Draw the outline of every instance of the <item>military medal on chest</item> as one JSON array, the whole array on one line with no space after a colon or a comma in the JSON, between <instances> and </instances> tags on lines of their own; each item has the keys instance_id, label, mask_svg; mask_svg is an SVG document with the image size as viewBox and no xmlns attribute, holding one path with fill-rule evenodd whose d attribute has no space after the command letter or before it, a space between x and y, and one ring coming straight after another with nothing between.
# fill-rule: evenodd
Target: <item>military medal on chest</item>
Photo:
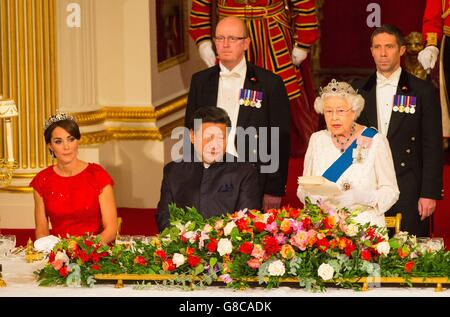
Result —
<instances>
[{"instance_id":1,"label":"military medal on chest","mask_svg":"<svg viewBox=\"0 0 450 317\"><path fill-rule=\"evenodd\" d=\"M393 108L391 109L395 112L414 114L416 110L416 98L415 96L403 95L394 95Z\"/></svg>"},{"instance_id":2,"label":"military medal on chest","mask_svg":"<svg viewBox=\"0 0 450 317\"><path fill-rule=\"evenodd\" d=\"M241 89L240 91L239 104L248 107L248 106L256 108L261 108L262 104L263 93L260 91L253 90L247 89Z\"/></svg>"}]
</instances>

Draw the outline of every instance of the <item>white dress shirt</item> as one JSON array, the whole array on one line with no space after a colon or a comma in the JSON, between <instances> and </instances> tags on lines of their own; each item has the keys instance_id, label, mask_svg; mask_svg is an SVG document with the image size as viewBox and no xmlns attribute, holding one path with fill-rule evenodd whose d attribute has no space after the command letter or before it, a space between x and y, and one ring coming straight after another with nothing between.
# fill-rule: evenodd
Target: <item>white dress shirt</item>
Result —
<instances>
[{"instance_id":1,"label":"white dress shirt","mask_svg":"<svg viewBox=\"0 0 450 317\"><path fill-rule=\"evenodd\" d=\"M247 68L245 57L243 58L239 64L234 67L230 72L222 63L219 63L220 69L220 74L218 92L217 106L225 110L228 114L230 118L232 126L228 138L227 147L226 151L231 154L237 157L238 156L235 144L235 140L237 121L239 110L239 103L240 91L244 85Z\"/></svg>"},{"instance_id":2,"label":"white dress shirt","mask_svg":"<svg viewBox=\"0 0 450 317\"><path fill-rule=\"evenodd\" d=\"M399 80L402 69L400 67L388 78L387 78L377 71L377 82L376 93L378 125L378 131L386 136L388 132L388 129L392 111L394 96L396 93Z\"/></svg>"}]
</instances>

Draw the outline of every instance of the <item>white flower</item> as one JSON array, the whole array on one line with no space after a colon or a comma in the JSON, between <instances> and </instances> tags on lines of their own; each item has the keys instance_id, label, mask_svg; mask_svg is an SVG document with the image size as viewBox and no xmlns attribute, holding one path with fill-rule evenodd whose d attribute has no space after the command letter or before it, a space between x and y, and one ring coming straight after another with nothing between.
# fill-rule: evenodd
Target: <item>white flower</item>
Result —
<instances>
[{"instance_id":1,"label":"white flower","mask_svg":"<svg viewBox=\"0 0 450 317\"><path fill-rule=\"evenodd\" d=\"M390 246L388 242L386 241L385 241L378 243L376 246L377 251L381 254L388 255L390 250Z\"/></svg>"},{"instance_id":2,"label":"white flower","mask_svg":"<svg viewBox=\"0 0 450 317\"><path fill-rule=\"evenodd\" d=\"M176 267L178 267L184 264L185 262L185 258L182 254L176 253L173 256L173 263L174 263Z\"/></svg>"},{"instance_id":3,"label":"white flower","mask_svg":"<svg viewBox=\"0 0 450 317\"><path fill-rule=\"evenodd\" d=\"M212 231L213 227L211 225L207 224L205 224L204 229L203 227L202 233L210 233Z\"/></svg>"},{"instance_id":4,"label":"white flower","mask_svg":"<svg viewBox=\"0 0 450 317\"><path fill-rule=\"evenodd\" d=\"M230 221L224 228L224 235L226 236L230 235L233 228L237 227L235 223L232 221Z\"/></svg>"},{"instance_id":5,"label":"white flower","mask_svg":"<svg viewBox=\"0 0 450 317\"><path fill-rule=\"evenodd\" d=\"M194 243L196 239L196 233L192 231L190 231L185 233L184 232L184 237L189 240L190 243Z\"/></svg>"},{"instance_id":6,"label":"white flower","mask_svg":"<svg viewBox=\"0 0 450 317\"><path fill-rule=\"evenodd\" d=\"M351 223L347 226L345 234L346 233L349 237L357 236L356 235L358 232L358 225L354 224L355 223Z\"/></svg>"},{"instance_id":7,"label":"white flower","mask_svg":"<svg viewBox=\"0 0 450 317\"><path fill-rule=\"evenodd\" d=\"M58 251L56 255L55 256L55 261L61 261L63 263L69 263L69 259L65 252Z\"/></svg>"},{"instance_id":8,"label":"white flower","mask_svg":"<svg viewBox=\"0 0 450 317\"><path fill-rule=\"evenodd\" d=\"M324 281L329 280L333 278L334 270L332 266L326 263L322 263L319 267L318 270L318 274Z\"/></svg>"},{"instance_id":9,"label":"white flower","mask_svg":"<svg viewBox=\"0 0 450 317\"><path fill-rule=\"evenodd\" d=\"M223 238L219 240L217 250L221 256L228 254L231 254L232 250L232 244L230 240L226 238Z\"/></svg>"},{"instance_id":10,"label":"white flower","mask_svg":"<svg viewBox=\"0 0 450 317\"><path fill-rule=\"evenodd\" d=\"M275 262L270 263L268 269L269 275L274 276L283 276L285 273L285 267L282 261L278 260L274 261Z\"/></svg>"}]
</instances>

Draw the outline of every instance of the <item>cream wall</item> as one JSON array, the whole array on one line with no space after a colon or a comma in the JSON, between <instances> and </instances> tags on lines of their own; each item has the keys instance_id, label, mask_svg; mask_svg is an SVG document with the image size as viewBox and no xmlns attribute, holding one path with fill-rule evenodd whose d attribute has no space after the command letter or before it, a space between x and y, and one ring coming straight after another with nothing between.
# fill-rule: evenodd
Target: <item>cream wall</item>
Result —
<instances>
[{"instance_id":1,"label":"cream wall","mask_svg":"<svg viewBox=\"0 0 450 317\"><path fill-rule=\"evenodd\" d=\"M147 109L158 109L161 105L187 93L192 73L205 67L198 55L197 48L189 37L189 60L159 73L157 65L155 0L57 0L57 48L58 90L59 110L73 113L94 111L108 107L141 107ZM171 160L170 153L171 146L175 141L168 138L158 140L149 138L132 140L111 140L104 143L81 146L79 155L82 160L100 163L111 175L116 183L115 190L117 206L131 208L155 208L158 204L163 165ZM29 228L34 226L32 193L13 193L0 191L0 228ZM82 133L101 131L110 128L157 129L169 125L184 116L184 108L170 115L156 120L109 120L81 127ZM81 28L68 28L66 22L68 13L66 9L69 3L79 3L82 13ZM30 180L15 179L14 183L26 186Z\"/></svg>"}]
</instances>

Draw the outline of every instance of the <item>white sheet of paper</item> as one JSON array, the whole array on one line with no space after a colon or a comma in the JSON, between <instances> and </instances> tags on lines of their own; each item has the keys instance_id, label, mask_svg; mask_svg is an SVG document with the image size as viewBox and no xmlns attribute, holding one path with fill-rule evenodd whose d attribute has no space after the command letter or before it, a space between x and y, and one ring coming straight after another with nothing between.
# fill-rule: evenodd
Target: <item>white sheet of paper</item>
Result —
<instances>
[{"instance_id":1,"label":"white sheet of paper","mask_svg":"<svg viewBox=\"0 0 450 317\"><path fill-rule=\"evenodd\" d=\"M321 176L300 176L298 179L298 184L302 186L305 192L309 195L316 195L326 197L333 197L342 194L337 184L328 180Z\"/></svg>"}]
</instances>

